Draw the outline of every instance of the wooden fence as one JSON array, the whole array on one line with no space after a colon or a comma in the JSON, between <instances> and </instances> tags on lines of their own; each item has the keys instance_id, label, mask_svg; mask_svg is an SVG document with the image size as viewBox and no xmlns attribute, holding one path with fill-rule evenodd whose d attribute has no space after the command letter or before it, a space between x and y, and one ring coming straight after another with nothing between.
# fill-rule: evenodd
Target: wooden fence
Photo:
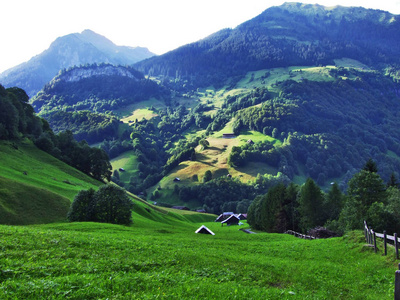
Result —
<instances>
[{"instance_id":1,"label":"wooden fence","mask_svg":"<svg viewBox=\"0 0 400 300\"><path fill-rule=\"evenodd\" d=\"M305 239L316 239L316 237L308 235L307 235L300 233L290 230L288 230L284 233L294 235L296 237L302 238Z\"/></svg>"},{"instance_id":2,"label":"wooden fence","mask_svg":"<svg viewBox=\"0 0 400 300\"><path fill-rule=\"evenodd\" d=\"M364 232L367 244L373 245L375 253L377 252L376 240L379 238L383 239L384 247L384 255L388 255L387 254L388 241L392 241L395 248L396 256L397 259L399 259L399 247L400 241L397 236L397 232L396 234L395 232L393 236L387 235L385 230L383 233L379 233L375 232L372 228L368 228L366 221L364 221Z\"/></svg>"},{"instance_id":3,"label":"wooden fence","mask_svg":"<svg viewBox=\"0 0 400 300\"><path fill-rule=\"evenodd\" d=\"M399 245L400 241L397 236L397 232L396 234L395 232L393 236L387 235L385 230L383 233L376 233L372 228L368 228L366 221L364 221L364 232L367 244L373 245L375 253L377 252L376 240L379 238L383 239L384 247L384 255L388 255L387 254L388 241L393 241L393 244L395 248L396 258L399 259ZM396 300L400 300L400 263L399 266L399 270L396 270L395 275L395 282L394 299Z\"/></svg>"}]
</instances>

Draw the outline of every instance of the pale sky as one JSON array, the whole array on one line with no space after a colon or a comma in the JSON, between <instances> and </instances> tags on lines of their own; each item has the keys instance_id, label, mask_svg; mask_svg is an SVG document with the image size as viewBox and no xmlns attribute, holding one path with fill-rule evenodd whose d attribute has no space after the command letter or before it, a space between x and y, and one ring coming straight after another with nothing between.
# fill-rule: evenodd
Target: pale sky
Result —
<instances>
[{"instance_id":1,"label":"pale sky","mask_svg":"<svg viewBox=\"0 0 400 300\"><path fill-rule=\"evenodd\" d=\"M269 7L283 4L285 1L277 0L132 0L1 0L0 23L0 72L17 65L46 50L57 37L89 29L108 38L117 45L146 47L151 51L157 54L162 54L178 47L201 39L224 28L233 28L242 23L257 16ZM400 0L304 0L298 2L333 6L337 5L348 6L361 6L389 11L394 14L400 14Z\"/></svg>"}]
</instances>

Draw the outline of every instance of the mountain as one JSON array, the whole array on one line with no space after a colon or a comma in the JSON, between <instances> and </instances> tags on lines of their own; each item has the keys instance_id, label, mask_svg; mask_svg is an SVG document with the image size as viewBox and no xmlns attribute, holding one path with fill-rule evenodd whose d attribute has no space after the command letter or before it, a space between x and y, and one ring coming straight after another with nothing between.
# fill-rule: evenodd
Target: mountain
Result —
<instances>
[{"instance_id":1,"label":"mountain","mask_svg":"<svg viewBox=\"0 0 400 300\"><path fill-rule=\"evenodd\" d=\"M297 3L286 3L281 6L269 8L258 16L238 26L234 29L224 29L202 40L182 47L160 56L150 58L135 64L135 68L146 74L185 78L194 86L222 85L226 79L244 75L248 71L296 65L320 65L333 64L333 60L345 57L356 59L368 65L376 65L400 62L400 17L380 10L365 9L360 7L343 7L339 6L331 8L322 6Z\"/></svg>"},{"instance_id":2,"label":"mountain","mask_svg":"<svg viewBox=\"0 0 400 300\"><path fill-rule=\"evenodd\" d=\"M309 176L327 191L335 181L344 192L349 180L370 157L376 162L383 180L400 175L400 124L398 116L400 99L399 36L397 16L382 11L340 7L328 8L317 5L289 3L271 9L233 29L226 29L198 42L182 47L164 55L148 59L128 68L103 64L77 67L62 71L31 100L37 112L58 130L72 129L76 137L96 142L110 155L114 169L112 180L135 194L142 194L162 205L182 205L215 213L226 211L246 212L249 204L255 195L263 194L277 182L303 184ZM149 74L146 78L136 67Z\"/></svg>"},{"instance_id":3,"label":"mountain","mask_svg":"<svg viewBox=\"0 0 400 300\"><path fill-rule=\"evenodd\" d=\"M169 102L169 91L150 79L146 79L143 74L130 67L118 66L103 63L70 68L62 71L55 77L35 96L31 99L31 103L35 110L50 123L51 127L57 132L70 129L78 140L84 139L92 143L101 142L105 139L111 139L120 132L121 123L118 118L109 113L151 98L155 98Z\"/></svg>"},{"instance_id":4,"label":"mountain","mask_svg":"<svg viewBox=\"0 0 400 300\"><path fill-rule=\"evenodd\" d=\"M81 33L73 33L56 39L47 50L25 62L0 74L0 83L6 87L17 86L25 90L31 98L62 69L68 68L77 65L81 65L97 63L108 63L124 65L129 65L154 55L147 48L119 46L116 45L106 38L90 30L86 30Z\"/></svg>"}]
</instances>

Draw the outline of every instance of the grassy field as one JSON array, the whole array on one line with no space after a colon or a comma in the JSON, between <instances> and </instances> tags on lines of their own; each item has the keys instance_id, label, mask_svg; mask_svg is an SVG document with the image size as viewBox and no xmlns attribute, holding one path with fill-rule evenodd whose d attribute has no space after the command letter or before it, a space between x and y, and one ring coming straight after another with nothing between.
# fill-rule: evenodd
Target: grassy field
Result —
<instances>
[{"instance_id":1,"label":"grassy field","mask_svg":"<svg viewBox=\"0 0 400 300\"><path fill-rule=\"evenodd\" d=\"M160 197L157 201L176 205L185 205L191 208L196 208L200 205L197 203L180 203L177 195L173 194L174 185L183 186L187 186L201 184L205 171L210 170L215 178L231 175L235 178L239 178L242 182L247 183L254 180L258 174L266 174L277 175L278 170L265 163L254 163L250 162L243 167L235 168L228 165L228 158L233 146L242 146L250 139L255 142L266 141L273 143L275 147L280 147L282 142L269 136L253 131L244 132L234 138L223 138L223 133L231 133L230 126L232 125L229 123L220 131L207 138L210 145L208 148L203 150L199 147L196 148L196 161L185 161L181 163L157 184L147 191L151 194L159 187L162 187L159 191ZM175 177L181 179L178 183L174 181ZM196 181L192 176L197 176Z\"/></svg>"},{"instance_id":2,"label":"grassy field","mask_svg":"<svg viewBox=\"0 0 400 300\"><path fill-rule=\"evenodd\" d=\"M371 248L364 246L361 232L352 233L342 238L309 241L282 234L247 234L238 230L238 226L222 227L219 223L207 222L207 216L196 215L201 220L180 215L164 214L141 207L135 208L143 211L134 213L134 225L130 227L93 223L55 224L24 227L0 226L0 234L2 238L0 257L0 289L1 299L224 299L228 298L241 299L393 299L395 262L393 253L386 257L374 254ZM214 232L216 236L195 234L195 230L203 223Z\"/></svg>"},{"instance_id":3,"label":"grassy field","mask_svg":"<svg viewBox=\"0 0 400 300\"><path fill-rule=\"evenodd\" d=\"M137 168L138 162L137 163L137 158L133 150L124 153L115 158L110 161L114 170L118 170L122 168L126 171L119 171L120 179L121 181L125 183L129 183L130 179L130 177L137 177L139 172Z\"/></svg>"},{"instance_id":4,"label":"grassy field","mask_svg":"<svg viewBox=\"0 0 400 300\"><path fill-rule=\"evenodd\" d=\"M20 143L0 142L0 224L26 224L51 222L65 220L70 203L78 192L83 189L97 188L101 183L78 171L37 148L30 141L18 142Z\"/></svg>"}]
</instances>

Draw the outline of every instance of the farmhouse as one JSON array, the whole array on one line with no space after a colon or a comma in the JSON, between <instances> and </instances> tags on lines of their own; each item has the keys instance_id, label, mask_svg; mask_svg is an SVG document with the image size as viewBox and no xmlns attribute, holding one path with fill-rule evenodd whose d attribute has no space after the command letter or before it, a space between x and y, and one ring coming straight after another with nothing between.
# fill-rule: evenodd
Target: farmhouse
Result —
<instances>
[{"instance_id":1,"label":"farmhouse","mask_svg":"<svg viewBox=\"0 0 400 300\"><path fill-rule=\"evenodd\" d=\"M230 217L223 221L221 223L222 227L225 224L229 225L227 226L234 225L238 225L240 220L239 219L236 215L231 215Z\"/></svg>"},{"instance_id":2,"label":"farmhouse","mask_svg":"<svg viewBox=\"0 0 400 300\"><path fill-rule=\"evenodd\" d=\"M214 233L209 229L205 226L203 224L200 228L195 231L195 233L208 234L215 235L215 233Z\"/></svg>"}]
</instances>

